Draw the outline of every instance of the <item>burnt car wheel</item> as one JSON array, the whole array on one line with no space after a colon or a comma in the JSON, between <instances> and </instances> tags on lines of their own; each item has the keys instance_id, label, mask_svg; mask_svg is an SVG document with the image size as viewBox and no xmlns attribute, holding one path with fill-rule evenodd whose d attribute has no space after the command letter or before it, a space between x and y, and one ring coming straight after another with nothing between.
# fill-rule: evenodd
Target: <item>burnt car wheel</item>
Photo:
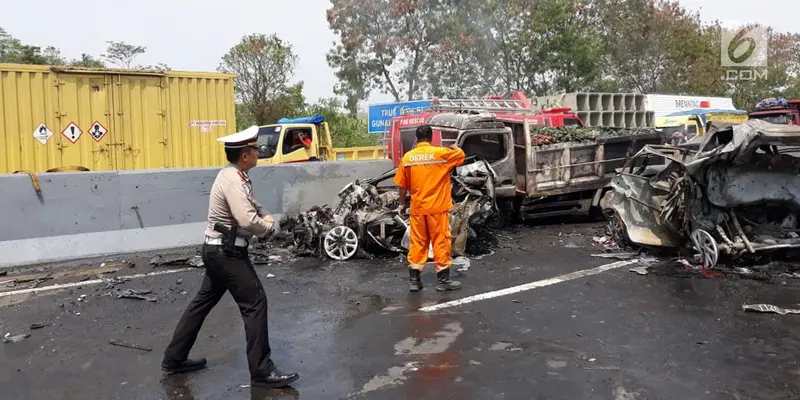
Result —
<instances>
[{"instance_id":1,"label":"burnt car wheel","mask_svg":"<svg viewBox=\"0 0 800 400\"><path fill-rule=\"evenodd\" d=\"M359 241L355 231L349 227L340 225L335 227L328 232L325 236L323 244L326 254L331 258L335 260L341 261L349 259L354 256L358 248Z\"/></svg>"},{"instance_id":2,"label":"burnt car wheel","mask_svg":"<svg viewBox=\"0 0 800 400\"><path fill-rule=\"evenodd\" d=\"M700 229L696 229L691 235L693 246L705 268L712 268L716 266L719 258L718 246L716 241L711 234L704 230Z\"/></svg>"}]
</instances>

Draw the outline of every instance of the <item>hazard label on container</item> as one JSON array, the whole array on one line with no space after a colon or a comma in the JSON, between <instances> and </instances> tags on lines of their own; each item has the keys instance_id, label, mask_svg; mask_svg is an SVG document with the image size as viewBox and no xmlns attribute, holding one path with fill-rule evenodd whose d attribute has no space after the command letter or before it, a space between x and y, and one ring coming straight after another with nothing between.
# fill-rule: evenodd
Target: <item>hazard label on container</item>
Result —
<instances>
[{"instance_id":1,"label":"hazard label on container","mask_svg":"<svg viewBox=\"0 0 800 400\"><path fill-rule=\"evenodd\" d=\"M69 125L62 131L62 135L68 139L68 140L74 144L81 136L83 132L75 122L71 121Z\"/></svg>"},{"instance_id":2,"label":"hazard label on container","mask_svg":"<svg viewBox=\"0 0 800 400\"><path fill-rule=\"evenodd\" d=\"M53 135L54 133L47 127L45 123L40 123L38 127L33 131L33 137L42 144L45 145L48 141Z\"/></svg>"},{"instance_id":3,"label":"hazard label on container","mask_svg":"<svg viewBox=\"0 0 800 400\"><path fill-rule=\"evenodd\" d=\"M190 127L199 126L227 126L227 121L225 120L193 120L188 122Z\"/></svg>"},{"instance_id":4,"label":"hazard label on container","mask_svg":"<svg viewBox=\"0 0 800 400\"><path fill-rule=\"evenodd\" d=\"M99 142L109 131L98 121L94 121L91 126L89 133L96 142Z\"/></svg>"}]
</instances>

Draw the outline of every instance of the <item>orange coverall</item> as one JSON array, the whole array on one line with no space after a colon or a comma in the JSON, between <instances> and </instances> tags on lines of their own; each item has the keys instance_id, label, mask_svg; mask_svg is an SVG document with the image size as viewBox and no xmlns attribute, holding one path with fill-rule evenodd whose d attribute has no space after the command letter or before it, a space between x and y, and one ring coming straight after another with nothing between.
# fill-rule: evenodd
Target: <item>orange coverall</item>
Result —
<instances>
[{"instance_id":1,"label":"orange coverall","mask_svg":"<svg viewBox=\"0 0 800 400\"><path fill-rule=\"evenodd\" d=\"M449 223L449 210L452 206L450 172L454 168L463 164L466 154L460 149L455 150L448 148L436 147L426 142L419 142L416 147L405 154L397 171L394 180L395 184L407 190L411 197L410 216L410 245L407 259L410 268L422 271L428 259L429 244L432 244L437 274L451 265L451 237Z\"/></svg>"}]
</instances>

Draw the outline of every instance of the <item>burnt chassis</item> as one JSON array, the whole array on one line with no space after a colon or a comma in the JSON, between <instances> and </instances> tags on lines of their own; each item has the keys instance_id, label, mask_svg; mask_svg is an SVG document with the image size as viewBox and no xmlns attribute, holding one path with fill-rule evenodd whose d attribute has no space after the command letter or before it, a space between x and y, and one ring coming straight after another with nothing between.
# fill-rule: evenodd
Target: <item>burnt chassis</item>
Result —
<instances>
[{"instance_id":1,"label":"burnt chassis","mask_svg":"<svg viewBox=\"0 0 800 400\"><path fill-rule=\"evenodd\" d=\"M609 227L617 240L649 247L692 247L704 266L712 269L723 257L734 261L741 258L772 255L776 252L800 248L797 220L800 209L800 159L786 153L797 153L800 142L800 128L775 125L760 121L749 121L742 124L715 127L705 136L681 146L647 146L631 158L611 182L612 190L608 192L600 205L611 220ZM667 160L666 166L654 161L663 157Z\"/></svg>"},{"instance_id":2,"label":"burnt chassis","mask_svg":"<svg viewBox=\"0 0 800 400\"><path fill-rule=\"evenodd\" d=\"M395 175L396 168L373 178L351 182L338 193L339 202L335 210L326 206L313 208L286 222L290 229L297 249L317 253L323 252L330 258L341 261L354 257L358 252L377 253L385 252L400 253L407 251L408 243L408 216L398 214L399 199L396 187L379 185ZM498 212L494 197L494 182L497 175L487 161L476 161L473 157L466 160L464 165L456 169L452 175L454 207L450 210L450 224L454 243L453 250L454 255L463 255L471 226L484 223Z\"/></svg>"}]
</instances>

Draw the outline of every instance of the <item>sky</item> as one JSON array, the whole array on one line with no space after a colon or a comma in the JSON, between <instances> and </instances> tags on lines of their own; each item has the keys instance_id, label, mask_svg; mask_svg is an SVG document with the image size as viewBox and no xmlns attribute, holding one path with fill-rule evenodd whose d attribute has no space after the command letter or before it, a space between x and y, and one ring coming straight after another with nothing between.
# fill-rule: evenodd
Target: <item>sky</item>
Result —
<instances>
[{"instance_id":1,"label":"sky","mask_svg":"<svg viewBox=\"0 0 800 400\"><path fill-rule=\"evenodd\" d=\"M324 57L337 37L329 30L325 15L331 5L328 0L293 0L289 2L274 0L141 0L113 5L108 1L90 0L57 1L53 0L25 1L8 0L4 2L0 16L0 27L27 44L58 47L66 58L78 58L82 52L98 56L104 52L108 40L121 41L147 47L147 52L135 60L138 64L153 65L161 61L176 70L213 71L219 66L220 58L245 35L253 33L277 34L292 44L299 60L293 81L304 81L306 98L312 103L320 98L333 96L334 74ZM704 20L718 20L725 26L734 27L751 21L773 26L777 31L800 32L796 19L800 11L800 0L771 0L759 2L740 0L679 0L687 9L699 11ZM374 93L369 100L370 104L391 101L389 95Z\"/></svg>"}]
</instances>

